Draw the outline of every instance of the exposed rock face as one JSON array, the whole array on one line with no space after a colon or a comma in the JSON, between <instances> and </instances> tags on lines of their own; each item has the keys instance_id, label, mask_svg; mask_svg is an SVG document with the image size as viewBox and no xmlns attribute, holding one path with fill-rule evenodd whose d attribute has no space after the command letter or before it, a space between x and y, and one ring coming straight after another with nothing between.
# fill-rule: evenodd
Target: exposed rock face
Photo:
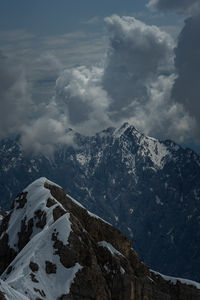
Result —
<instances>
[{"instance_id":1,"label":"exposed rock face","mask_svg":"<svg viewBox=\"0 0 200 300\"><path fill-rule=\"evenodd\" d=\"M127 237L118 230L98 217L90 213L72 198L61 188L45 178L40 178L25 189L22 195L26 195L26 201L19 207L19 197L17 197L9 216L3 220L0 239L0 261L5 261L0 266L1 277L3 281L0 285L0 297L7 297L6 299L13 300L9 293L11 288L22 297L17 299L27 299L36 300L40 299L57 300L164 300L200 300L200 285L194 282L180 283L184 280L176 280L172 278L166 278L149 270L140 260L136 252L131 248L131 244ZM26 238L22 239L23 233ZM7 252L13 254L8 256Z\"/></svg>"}]
</instances>

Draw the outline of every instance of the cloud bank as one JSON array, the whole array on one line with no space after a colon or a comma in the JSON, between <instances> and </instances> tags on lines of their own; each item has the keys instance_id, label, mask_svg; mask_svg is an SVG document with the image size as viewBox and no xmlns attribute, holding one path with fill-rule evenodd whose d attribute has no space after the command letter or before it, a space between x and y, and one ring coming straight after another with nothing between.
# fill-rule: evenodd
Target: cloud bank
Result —
<instances>
[{"instance_id":1,"label":"cloud bank","mask_svg":"<svg viewBox=\"0 0 200 300\"><path fill-rule=\"evenodd\" d=\"M192 13L193 14L197 11L199 10L200 6L199 0L150 0L150 1L147 5L148 8L159 10L166 10L172 12L184 14Z\"/></svg>"},{"instance_id":2,"label":"cloud bank","mask_svg":"<svg viewBox=\"0 0 200 300\"><path fill-rule=\"evenodd\" d=\"M21 135L21 141L25 149L37 153L42 152L51 155L58 144L73 144L73 138L72 133L68 131L68 127L86 135L91 135L109 126L118 126L127 121L146 134L163 139L168 137L181 143L190 136L198 120L198 106L194 109L194 104L196 100L187 102L188 96L196 99L199 92L197 88L197 78L194 74L194 64L200 64L197 60L192 61L191 54L192 48L186 44L190 37L192 46L194 37L198 34L198 18L193 16L188 19L179 39L179 43L174 53L175 44L170 36L155 26L150 26L131 17L121 17L114 15L105 19L109 34L107 55L103 63L92 67L80 66L62 71L58 62L53 58L52 64L60 73L56 81L54 98L50 99L39 116L28 121L26 116L30 110L31 100L28 96L26 82L23 75L11 77L9 86L9 76L5 70L2 76L6 79L4 94L15 89L11 88L17 83L19 90L16 97L3 98L1 106L11 101L11 114L14 110L13 103L10 99L18 99L22 105L17 104L19 112L11 119L10 123L5 125L8 134L15 131ZM191 81L195 88L184 91L187 81L194 76L196 81ZM166 1L155 1L151 0L148 6L157 7ZM187 66L183 67L183 60L190 66L191 70ZM198 50L200 45L197 38L196 45ZM185 10L188 10L187 1L185 1ZM21 107L28 107L26 115L25 110ZM192 31L195 36L190 36ZM48 60L52 60L49 55ZM197 23L193 24L195 19ZM17 115L22 117L14 117Z\"/></svg>"},{"instance_id":3,"label":"cloud bank","mask_svg":"<svg viewBox=\"0 0 200 300\"><path fill-rule=\"evenodd\" d=\"M147 134L159 137L172 137L177 140L182 141L189 131L192 125L191 121L187 114L184 116L182 107L178 104L172 103L170 96L170 92L175 79L173 72L174 44L170 36L155 26L148 26L132 17L121 17L114 15L105 19L109 33L109 45L106 59L102 67L96 67L88 68L83 66L69 70L65 70L59 77L56 82L56 93L54 100L60 114L64 113L67 118L67 124L74 129L84 134L93 134L97 131L103 129L108 126L118 126L122 123L128 121L139 129ZM177 127L177 120L179 120L179 124Z\"/></svg>"},{"instance_id":4,"label":"cloud bank","mask_svg":"<svg viewBox=\"0 0 200 300\"><path fill-rule=\"evenodd\" d=\"M112 100L109 110L110 117L115 120L120 120L132 117L138 109L146 104L150 99L150 92L151 84L157 80L158 76L162 74L161 68L166 65L172 65L172 52L173 44L170 36L158 29L158 27L152 26L148 26L132 17L121 17L115 15L105 19L110 33L110 46L102 80L102 85L109 95Z\"/></svg>"},{"instance_id":5,"label":"cloud bank","mask_svg":"<svg viewBox=\"0 0 200 300\"><path fill-rule=\"evenodd\" d=\"M20 132L22 124L26 123L32 109L32 103L30 93L30 88L27 81L24 69L20 66L12 64L10 60L2 54L0 52L0 139L4 138L11 134L15 134Z\"/></svg>"},{"instance_id":6,"label":"cloud bank","mask_svg":"<svg viewBox=\"0 0 200 300\"><path fill-rule=\"evenodd\" d=\"M200 14L199 16L191 17L185 21L185 25L180 35L178 44L175 50L175 65L177 72L178 76L176 80L172 89L172 97L177 103L181 103L184 107L187 112L194 118L196 122L195 131L195 135L198 141L200 141L200 42L199 38L200 34Z\"/></svg>"},{"instance_id":7,"label":"cloud bank","mask_svg":"<svg viewBox=\"0 0 200 300\"><path fill-rule=\"evenodd\" d=\"M151 0L148 5L157 9L164 9L180 13L187 15L189 12L190 16L185 20L185 24L179 36L178 42L177 46L175 50L175 65L177 76L173 86L171 95L175 103L179 103L191 117L194 120L195 124L193 133L197 141L200 142L200 84L199 80L200 76L200 42L199 38L200 34L200 0L175 0L171 1L161 0Z\"/></svg>"}]
</instances>

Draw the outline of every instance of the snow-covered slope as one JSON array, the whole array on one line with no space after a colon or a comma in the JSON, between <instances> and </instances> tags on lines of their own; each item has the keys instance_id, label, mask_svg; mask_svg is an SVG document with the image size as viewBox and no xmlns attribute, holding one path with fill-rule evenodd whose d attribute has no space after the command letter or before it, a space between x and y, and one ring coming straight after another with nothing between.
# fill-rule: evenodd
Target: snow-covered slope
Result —
<instances>
[{"instance_id":1,"label":"snow-covered slope","mask_svg":"<svg viewBox=\"0 0 200 300\"><path fill-rule=\"evenodd\" d=\"M58 296L69 292L70 286L78 270L82 268L77 262L73 267L66 269L59 260L59 256L55 254L54 241L51 236L56 234L56 238L65 245L68 244L68 240L71 230L71 223L69 219L69 213L66 213L56 221L52 211L56 208L61 211L65 211L62 205L52 197L50 191L44 187L44 183L56 185L44 178L41 178L26 188L21 195L17 196L16 203L10 216L7 230L2 234L7 234L8 238L8 246L18 253L18 254L6 271L2 274L2 278L12 287L26 295L31 299L35 299L39 295L44 296L48 299L56 299ZM27 234L30 241L26 244L22 244ZM48 207L48 202L55 201L51 207ZM47 276L48 268L52 269L49 272L50 276ZM32 270L37 269L36 274ZM7 271L12 269L11 273ZM28 232L28 226L30 231Z\"/></svg>"},{"instance_id":2,"label":"snow-covered slope","mask_svg":"<svg viewBox=\"0 0 200 300\"><path fill-rule=\"evenodd\" d=\"M25 296L14 289L8 284L5 281L1 280L0 281L0 299L5 300L31 300Z\"/></svg>"},{"instance_id":3,"label":"snow-covered slope","mask_svg":"<svg viewBox=\"0 0 200 300\"><path fill-rule=\"evenodd\" d=\"M167 281L160 275L150 271L139 259L136 253L131 247L130 241L119 231L97 216L90 213L74 199L68 196L62 188L43 177L31 184L16 198L11 211L4 219L1 226L0 247L0 299L11 300L37 300L41 299L56 300L81 300L85 299L104 300L119 299L123 300L132 299L143 300L144 298L150 300L170 299L177 300L200 300L200 287L197 283L185 281L185 285L179 281L171 283L167 277Z\"/></svg>"}]
</instances>

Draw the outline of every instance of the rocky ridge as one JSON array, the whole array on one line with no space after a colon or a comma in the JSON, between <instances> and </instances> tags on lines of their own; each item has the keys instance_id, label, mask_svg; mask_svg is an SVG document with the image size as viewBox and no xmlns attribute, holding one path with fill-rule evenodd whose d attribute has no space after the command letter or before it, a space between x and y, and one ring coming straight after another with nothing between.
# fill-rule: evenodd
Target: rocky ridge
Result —
<instances>
[{"instance_id":1,"label":"rocky ridge","mask_svg":"<svg viewBox=\"0 0 200 300\"><path fill-rule=\"evenodd\" d=\"M24 191L17 196L10 212L3 220L1 225L0 246L0 271L1 275L0 286L0 299L39 300L43 299L54 300L107 300L112 299L129 300L195 300L200 299L200 284L190 281L163 276L148 269L140 260L137 254L131 247L131 243L125 235L105 221L88 211L81 205L67 194L61 187L44 178L40 178L27 187Z\"/></svg>"}]
</instances>

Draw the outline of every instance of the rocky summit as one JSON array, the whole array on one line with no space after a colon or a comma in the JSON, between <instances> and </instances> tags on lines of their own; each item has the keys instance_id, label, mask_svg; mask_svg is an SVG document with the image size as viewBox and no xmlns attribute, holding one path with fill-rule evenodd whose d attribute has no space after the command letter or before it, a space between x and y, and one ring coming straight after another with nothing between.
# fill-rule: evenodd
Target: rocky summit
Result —
<instances>
[{"instance_id":1,"label":"rocky summit","mask_svg":"<svg viewBox=\"0 0 200 300\"><path fill-rule=\"evenodd\" d=\"M126 236L117 229L97 216L91 213L71 197L59 186L43 177L32 183L17 196L8 215L5 216L1 224L0 241L0 299L5 300L40 300L44 299L53 300L124 300L200 300L200 284L192 281L164 276L151 270L141 262L137 254L131 247L131 243Z\"/></svg>"},{"instance_id":2,"label":"rocky summit","mask_svg":"<svg viewBox=\"0 0 200 300\"><path fill-rule=\"evenodd\" d=\"M74 132L74 140L75 146L58 145L53 157L49 158L45 153L36 156L24 153L19 140L6 140L0 142L0 205L7 210L13 197L28 184L37 178L44 176L64 187L76 199L89 210L98 215L125 233L132 240L132 245L146 264L162 273L168 274L178 277L182 276L200 282L200 157L190 149L185 149L171 141L160 141L142 134L132 126L126 123L119 128L109 128L91 137L86 137Z\"/></svg>"}]
</instances>

